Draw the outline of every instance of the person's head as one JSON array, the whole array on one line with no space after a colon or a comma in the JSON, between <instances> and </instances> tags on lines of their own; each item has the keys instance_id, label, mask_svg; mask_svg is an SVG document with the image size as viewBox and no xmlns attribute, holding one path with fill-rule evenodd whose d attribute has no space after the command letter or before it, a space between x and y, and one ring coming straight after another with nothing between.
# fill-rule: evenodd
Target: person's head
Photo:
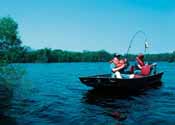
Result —
<instances>
[{"instance_id":1,"label":"person's head","mask_svg":"<svg viewBox=\"0 0 175 125\"><path fill-rule=\"evenodd\" d=\"M120 54L116 53L114 55L114 59L115 57L119 59L121 56Z\"/></svg>"},{"instance_id":2,"label":"person's head","mask_svg":"<svg viewBox=\"0 0 175 125\"><path fill-rule=\"evenodd\" d=\"M116 64L120 61L120 56L122 55L115 53L112 60L109 62Z\"/></svg>"}]
</instances>

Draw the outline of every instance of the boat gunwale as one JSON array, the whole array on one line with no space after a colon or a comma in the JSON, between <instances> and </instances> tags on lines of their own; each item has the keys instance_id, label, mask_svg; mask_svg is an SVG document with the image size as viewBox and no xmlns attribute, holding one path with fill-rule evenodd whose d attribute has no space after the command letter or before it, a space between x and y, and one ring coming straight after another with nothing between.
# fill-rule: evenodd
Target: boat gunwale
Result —
<instances>
[{"instance_id":1,"label":"boat gunwale","mask_svg":"<svg viewBox=\"0 0 175 125\"><path fill-rule=\"evenodd\" d=\"M140 77L141 78L131 78L125 79L127 78L121 78L123 79L109 77L103 77L101 76L108 75L110 74L97 75L89 76L79 77L79 79L98 79L98 78L102 79L106 79L119 80L137 80L147 78L154 77L159 75L163 75L165 73L163 72L159 72L157 73L152 75Z\"/></svg>"}]
</instances>

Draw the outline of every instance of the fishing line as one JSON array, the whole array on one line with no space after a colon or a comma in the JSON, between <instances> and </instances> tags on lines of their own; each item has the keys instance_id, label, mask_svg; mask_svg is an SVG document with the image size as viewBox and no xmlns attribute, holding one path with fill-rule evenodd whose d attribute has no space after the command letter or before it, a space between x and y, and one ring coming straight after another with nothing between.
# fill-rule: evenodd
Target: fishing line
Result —
<instances>
[{"instance_id":1,"label":"fishing line","mask_svg":"<svg viewBox=\"0 0 175 125\"><path fill-rule=\"evenodd\" d=\"M140 30L136 32L132 37L129 44L126 55L126 58L128 58L128 55L131 48L132 44L134 40L138 34L142 34L145 38L144 43L145 47L145 51L144 51L146 54L146 50L147 50L149 46L148 47L147 37L145 32L141 30Z\"/></svg>"}]
</instances>

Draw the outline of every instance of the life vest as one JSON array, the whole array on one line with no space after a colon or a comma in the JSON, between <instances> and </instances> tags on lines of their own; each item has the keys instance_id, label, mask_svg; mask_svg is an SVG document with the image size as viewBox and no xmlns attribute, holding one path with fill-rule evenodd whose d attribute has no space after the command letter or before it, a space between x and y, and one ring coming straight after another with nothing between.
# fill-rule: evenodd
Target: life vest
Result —
<instances>
[{"instance_id":1,"label":"life vest","mask_svg":"<svg viewBox=\"0 0 175 125\"><path fill-rule=\"evenodd\" d=\"M138 57L136 59L138 63L140 66L144 66L145 65L143 60Z\"/></svg>"},{"instance_id":2,"label":"life vest","mask_svg":"<svg viewBox=\"0 0 175 125\"><path fill-rule=\"evenodd\" d=\"M125 61L123 60L113 60L113 63L117 66L115 67L120 67L125 64Z\"/></svg>"},{"instance_id":3,"label":"life vest","mask_svg":"<svg viewBox=\"0 0 175 125\"><path fill-rule=\"evenodd\" d=\"M119 66L121 66L125 64L125 61L123 59L119 61Z\"/></svg>"},{"instance_id":4,"label":"life vest","mask_svg":"<svg viewBox=\"0 0 175 125\"><path fill-rule=\"evenodd\" d=\"M150 74L151 70L151 66L149 65L144 65L143 67L142 65L141 74L141 75L148 76Z\"/></svg>"}]
</instances>

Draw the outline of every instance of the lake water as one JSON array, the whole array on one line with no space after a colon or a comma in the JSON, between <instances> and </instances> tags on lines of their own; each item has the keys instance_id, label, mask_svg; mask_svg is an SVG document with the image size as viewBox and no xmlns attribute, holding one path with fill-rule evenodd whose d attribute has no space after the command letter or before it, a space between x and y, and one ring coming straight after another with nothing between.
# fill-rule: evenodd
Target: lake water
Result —
<instances>
[{"instance_id":1,"label":"lake water","mask_svg":"<svg viewBox=\"0 0 175 125\"><path fill-rule=\"evenodd\" d=\"M159 125L175 125L175 63L158 62L159 69L165 73L162 80L163 84L160 88L147 90L143 93L137 95L133 95L125 97L121 97L115 96L115 92L111 97L106 93L100 95L95 92L81 83L78 78L79 76L83 76L107 73L109 73L109 63L66 63L44 64L19 64L25 68L27 72L24 77L25 78L14 87L13 95L14 96L4 102L5 104L0 110L3 111L3 116L1 113L0 120L0 125L150 125L154 124ZM121 112L126 115L126 119L122 121L119 121L110 115L111 112Z\"/></svg>"}]
</instances>

